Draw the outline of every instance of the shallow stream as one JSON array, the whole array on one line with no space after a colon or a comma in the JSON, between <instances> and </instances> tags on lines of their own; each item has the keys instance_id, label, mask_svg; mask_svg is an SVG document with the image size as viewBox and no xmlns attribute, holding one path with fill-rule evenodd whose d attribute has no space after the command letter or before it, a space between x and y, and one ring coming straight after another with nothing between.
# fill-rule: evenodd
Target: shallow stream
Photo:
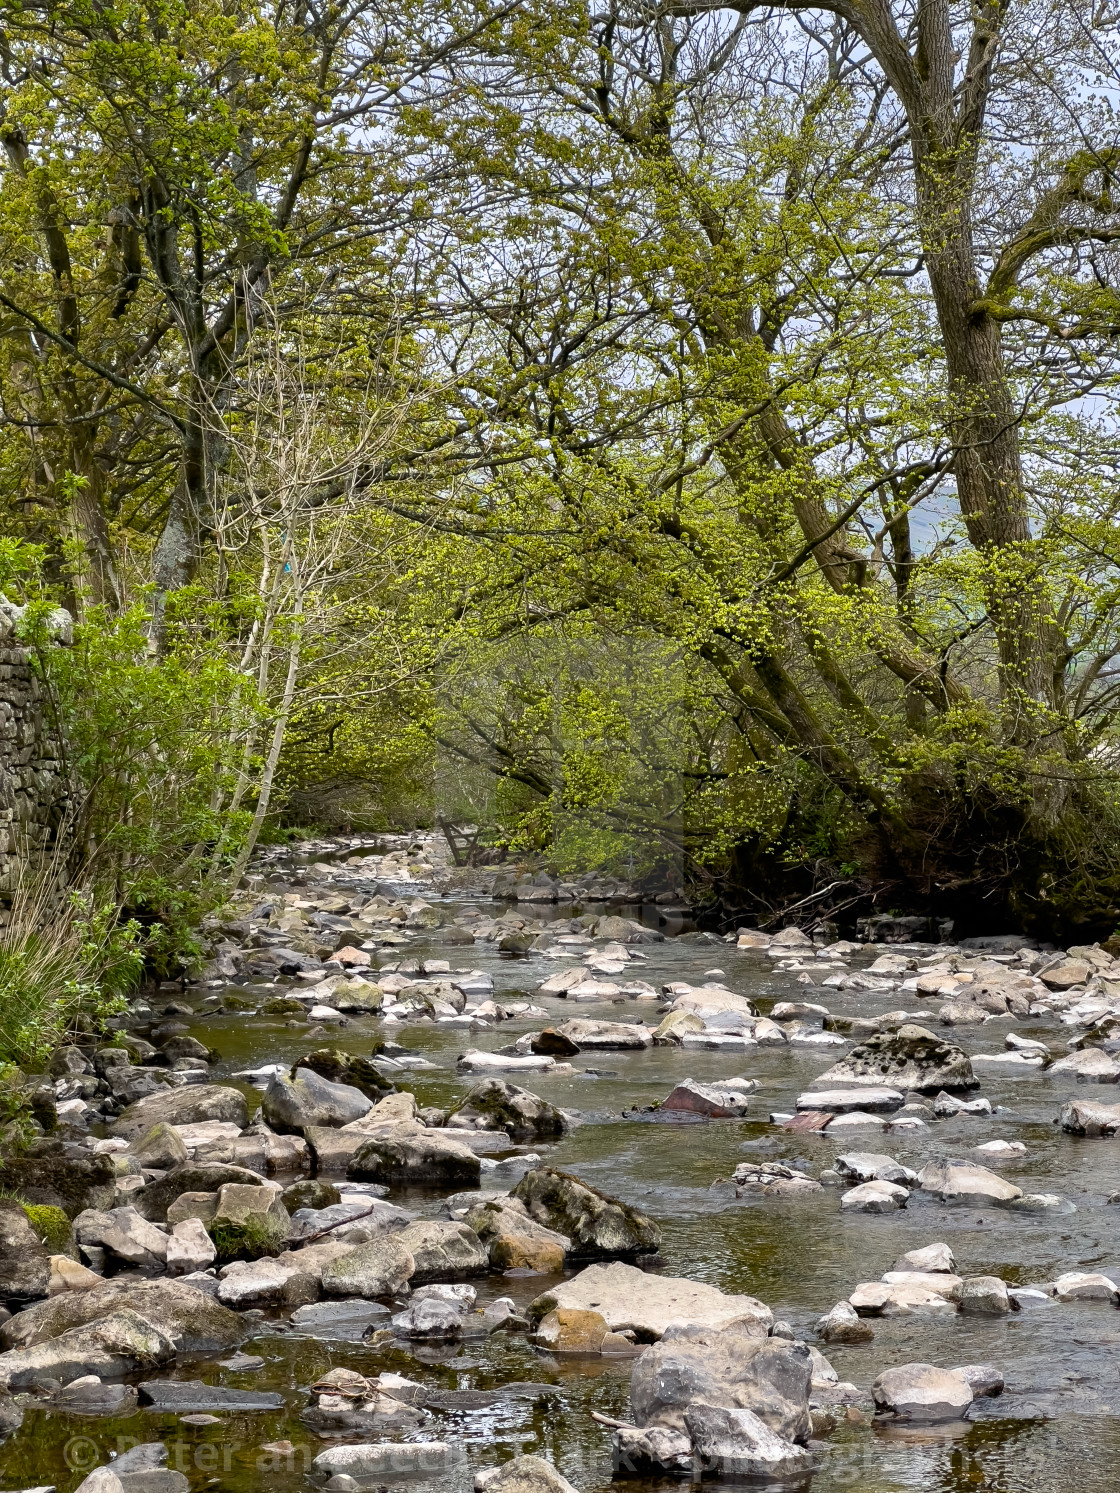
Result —
<instances>
[{"instance_id":1,"label":"shallow stream","mask_svg":"<svg viewBox=\"0 0 1120 1493\"><path fill-rule=\"evenodd\" d=\"M1120 1270L1119 1208L1105 1200L1120 1189L1120 1141L1065 1136L1055 1123L1060 1103L1073 1094L1113 1102L1113 1091L1029 1071L1012 1077L985 1074L981 1090L998 1108L994 1117L942 1119L913 1134L795 1134L768 1122L847 1049L762 1046L743 1053L657 1047L643 1052L582 1054L573 1076L511 1076L582 1120L544 1159L649 1212L664 1227L663 1269L759 1297L810 1343L815 1320L863 1281L877 1280L904 1251L942 1240L952 1246L961 1275L995 1274L1017 1285L1048 1281L1066 1270ZM308 1465L326 1443L299 1421L312 1383L330 1367L345 1366L371 1376L388 1369L440 1390L496 1389L515 1380L549 1384L553 1391L470 1410L435 1410L415 1439L448 1440L464 1449L459 1471L378 1484L417 1492L469 1490L474 1471L518 1451L546 1454L582 1493L600 1493L612 1484L609 1437L590 1412L628 1417L628 1361L554 1360L507 1334L461 1345L375 1348L363 1343L299 1336L279 1311L265 1314L242 1351L263 1356L263 1369L237 1373L205 1361L177 1365L174 1376L283 1393L284 1411L223 1415L202 1426L148 1409L120 1421L33 1410L0 1451L0 1488L56 1486L65 1493L112 1451L139 1441L163 1440L194 1489L310 1489ZM846 1422L822 1445L812 1493L999 1489L1012 1493L1092 1493L1120 1486L1120 1314L1105 1303L1048 1304L1000 1318L909 1316L875 1320L873 1343L825 1350L841 1377L863 1388L894 1363L993 1363L1007 1379L1002 1397L977 1400L968 1426L908 1432ZM1027 1154L990 1164L1029 1193L1056 1193L1073 1206L1034 1214L944 1208L913 1196L907 1209L887 1216L841 1214L838 1188L801 1199L743 1198L716 1184L745 1159L789 1161L816 1175L845 1150L882 1150L914 1169L937 1157L977 1159L971 1148L994 1138L1023 1141ZM933 1022L937 1004L897 992L820 991L774 969L770 958L692 934L637 947L647 960L632 972L657 987L674 979L699 984L714 967L764 1012L781 999L817 1000L838 1017L875 1016L903 1006ZM289 1062L326 1042L362 1054L385 1029L377 1018L354 1019L336 1036L310 1035L275 1018L232 1016L186 1019L193 1035L222 1054L211 1082L264 1063ZM570 1016L653 1019L655 1005L570 1004L535 993L558 964L542 955L504 958L492 944L447 948L439 930L410 942L407 954L492 971L496 996L529 995L558 1022ZM424 1105L448 1106L473 1082L456 1073L455 1058L468 1047L496 1048L541 1025L540 1018L505 1023L483 1035L424 1022L393 1030L392 1037L438 1065L403 1081ZM667 1125L623 1118L623 1112L661 1100L681 1078L715 1079L735 1075L759 1079L748 1119ZM1003 1019L952 1033L970 1052L1001 1050L1008 1030L1040 1038L1060 1053L1067 1032L1057 1024ZM480 1304L503 1294L528 1303L548 1282L539 1277L480 1281ZM392 1200L435 1214L441 1199L432 1193L401 1193ZM639 1493L682 1486L671 1480L625 1484ZM851 969L870 963L877 949L850 959ZM262 1451L287 1440L293 1451Z\"/></svg>"}]
</instances>

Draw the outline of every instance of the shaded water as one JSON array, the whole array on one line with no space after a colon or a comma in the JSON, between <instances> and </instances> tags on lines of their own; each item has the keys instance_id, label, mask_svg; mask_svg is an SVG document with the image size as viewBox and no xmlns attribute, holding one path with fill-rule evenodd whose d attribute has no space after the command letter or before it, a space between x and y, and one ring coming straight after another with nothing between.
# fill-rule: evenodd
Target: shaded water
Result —
<instances>
[{"instance_id":1,"label":"shaded water","mask_svg":"<svg viewBox=\"0 0 1120 1493\"><path fill-rule=\"evenodd\" d=\"M1055 1122L1061 1100L1072 1093L1111 1100L1113 1093L1035 1074L984 1078L982 1091L999 1107L993 1118L952 1118L912 1134L795 1135L769 1124L769 1111L792 1111L796 1095L847 1049L768 1048L721 1054L660 1047L643 1052L583 1054L574 1076L531 1075L525 1082L543 1097L582 1116L582 1123L545 1158L651 1213L664 1227L664 1269L759 1297L810 1342L815 1320L862 1281L878 1279L901 1253L941 1239L953 1247L960 1275L997 1274L1018 1285L1045 1281L1066 1270L1120 1270L1119 1209L1105 1202L1120 1186L1120 1142L1063 1136ZM600 1493L612 1483L608 1433L591 1420L591 1410L627 1418L629 1362L552 1360L516 1336L442 1347L384 1347L298 1337L280 1312L266 1314L243 1350L264 1356L264 1369L235 1374L212 1362L180 1364L175 1376L284 1394L284 1411L221 1416L218 1425L193 1425L154 1410L103 1421L35 1409L0 1451L0 1485L10 1489L54 1483L65 1493L110 1452L137 1441L164 1440L195 1489L309 1489L309 1462L327 1443L300 1423L309 1387L326 1369L342 1365L372 1376L389 1369L441 1390L492 1389L514 1381L545 1382L554 1392L470 1411L435 1411L415 1439L445 1439L463 1450L461 1466L432 1478L388 1479L393 1488L467 1490L475 1470L519 1451L546 1454L582 1493ZM1103 1303L1046 1306L1005 1317L876 1318L873 1343L827 1350L840 1376L863 1388L894 1362L994 1363L1008 1380L1002 1398L977 1401L971 1425L918 1433L845 1423L821 1446L813 1492L995 1489L1026 1493L1114 1489L1120 1436L1120 1315ZM914 1198L904 1211L887 1216L841 1215L839 1189L801 1199L738 1199L713 1184L746 1158L786 1160L817 1174L845 1150L882 1150L917 1170L933 1157L969 1157L972 1146L994 1138L1022 1140L1028 1153L992 1165L1028 1192L1058 1192L1077 1210L1031 1214L943 1208ZM839 1016L875 1016L903 1005L930 1020L938 1004L896 992L813 991L764 957L693 936L639 947L647 962L630 970L651 983L701 979L715 965L765 1013L776 999L814 999ZM362 1053L383 1029L376 1019L357 1019L328 1039L285 1026L283 1018L229 1016L190 1021L190 1032L222 1055L215 1082L244 1067L294 1059L325 1042ZM655 1005L579 1004L535 995L537 986L560 966L540 955L505 960L492 945L445 949L438 930L406 951L493 971L496 997L529 994L555 1018L653 1016ZM541 1024L538 1017L479 1035L424 1023L393 1029L392 1037L440 1066L400 1080L424 1104L451 1105L473 1082L456 1074L455 1056L469 1046L498 1047ZM623 1111L662 1099L680 1078L716 1079L739 1074L760 1080L748 1119L676 1126L623 1119ZM952 1033L970 1051L996 1051L1011 1028L1058 1045L1066 1033L1059 1025L1007 1019ZM528 1303L547 1282L495 1277L480 1283L480 1303L503 1294ZM435 1214L440 1199L431 1193L400 1193L393 1200ZM639 1493L682 1486L671 1480L626 1484ZM287 1439L292 1452L260 1449Z\"/></svg>"}]
</instances>

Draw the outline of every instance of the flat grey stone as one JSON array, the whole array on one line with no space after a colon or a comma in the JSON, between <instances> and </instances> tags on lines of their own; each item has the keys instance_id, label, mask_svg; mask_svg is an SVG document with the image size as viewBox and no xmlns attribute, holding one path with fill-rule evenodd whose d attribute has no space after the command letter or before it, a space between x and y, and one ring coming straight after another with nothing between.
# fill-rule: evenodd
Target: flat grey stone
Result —
<instances>
[{"instance_id":1,"label":"flat grey stone","mask_svg":"<svg viewBox=\"0 0 1120 1493\"><path fill-rule=\"evenodd\" d=\"M208 1385L200 1381L164 1381L144 1381L138 1386L141 1404L155 1409L179 1412L243 1411L281 1409L284 1403L281 1395L273 1392L240 1390Z\"/></svg>"}]
</instances>

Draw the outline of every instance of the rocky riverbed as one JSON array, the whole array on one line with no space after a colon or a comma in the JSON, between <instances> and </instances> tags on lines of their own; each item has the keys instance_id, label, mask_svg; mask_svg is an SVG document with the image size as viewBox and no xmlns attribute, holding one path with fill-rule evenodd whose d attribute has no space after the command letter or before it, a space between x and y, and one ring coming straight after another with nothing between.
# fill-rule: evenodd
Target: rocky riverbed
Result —
<instances>
[{"instance_id":1,"label":"rocky riverbed","mask_svg":"<svg viewBox=\"0 0 1120 1493\"><path fill-rule=\"evenodd\" d=\"M0 1209L0 1487L107 1493L380 1488L600 1493L614 1483L651 1493L703 1474L715 1488L742 1479L824 1490L1111 1488L1120 1414L1120 1088L1120 962L1101 949L1039 950L1022 939L817 946L795 930L720 938L690 930L676 906L623 906L618 887L521 885L492 900L493 874L451 871L430 838L394 845L318 843L270 855L227 920L207 930L211 953L197 980L135 1005L116 1041L57 1053L47 1079L59 1126L2 1169Z\"/></svg>"}]
</instances>

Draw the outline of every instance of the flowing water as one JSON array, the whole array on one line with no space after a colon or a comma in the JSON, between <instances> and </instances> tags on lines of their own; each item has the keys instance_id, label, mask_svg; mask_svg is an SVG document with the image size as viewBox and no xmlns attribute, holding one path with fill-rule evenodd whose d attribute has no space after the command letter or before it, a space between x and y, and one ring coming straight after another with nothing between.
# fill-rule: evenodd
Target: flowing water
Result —
<instances>
[{"instance_id":1,"label":"flowing water","mask_svg":"<svg viewBox=\"0 0 1120 1493\"><path fill-rule=\"evenodd\" d=\"M580 1115L581 1123L544 1157L653 1215L664 1227L663 1269L759 1297L810 1343L815 1320L862 1281L877 1280L904 1251L942 1239L952 1247L960 1275L996 1274L1017 1285L1044 1282L1067 1270L1120 1270L1119 1209L1105 1201L1120 1188L1120 1141L1064 1136L1055 1122L1061 1100L1072 1095L1111 1100L1112 1092L1030 1073L984 1078L982 1090L998 1108L992 1118L949 1118L913 1134L794 1135L768 1122L846 1049L784 1047L720 1053L657 1047L643 1052L582 1054L572 1076L531 1075L524 1081L544 1098ZM388 1369L443 1390L494 1389L516 1380L548 1385L535 1398L503 1400L479 1410L434 1412L414 1438L450 1441L464 1453L457 1471L373 1483L417 1492L470 1489L474 1471L520 1451L550 1457L581 1493L600 1493L612 1484L608 1432L593 1422L591 1411L628 1418L628 1361L550 1359L517 1335L442 1347L382 1347L298 1336L281 1311L264 1314L243 1351L264 1357L263 1369L237 1374L209 1361L178 1364L175 1375L232 1387L280 1390L284 1411L230 1414L202 1426L147 1409L121 1420L34 1410L0 1451L0 1486L11 1489L54 1483L65 1493L111 1452L139 1441L163 1440L194 1489L310 1489L309 1461L327 1444L299 1420L311 1383L330 1367L344 1366L372 1376ZM1120 1481L1120 1315L1105 1303L1050 1304L999 1318L911 1316L874 1320L874 1342L826 1350L840 1377L866 1389L881 1370L895 1363L993 1363L1007 1378L1003 1396L976 1401L971 1424L919 1431L844 1422L821 1447L812 1493L995 1490L1035 1493L1115 1489ZM914 1195L907 1209L887 1216L843 1215L837 1188L800 1199L743 1198L719 1183L744 1159L785 1160L816 1174L845 1150L882 1150L917 1170L933 1157L970 1157L972 1146L996 1137L1023 1141L1028 1152L991 1165L1027 1192L1060 1194L1069 1206L1036 1214L940 1207ZM730 988L755 999L764 1014L777 999L815 999L839 1016L873 1016L922 1002L897 992L813 991L767 959L693 934L638 948L648 962L631 970L657 987L673 979L698 983L717 965ZM571 1005L534 992L559 965L539 954L508 960L489 944L447 948L438 929L406 950L493 972L496 997L531 994L554 1018L652 1016L651 1005ZM222 1055L211 1081L266 1062L291 1062L325 1041L267 1017L222 1016L190 1021L190 1032ZM456 1074L455 1056L469 1046L496 1047L541 1024L537 1017L480 1035L423 1022L393 1030L393 1037L438 1065L403 1081L424 1105L451 1105L473 1081ZM659 1101L681 1078L714 1079L740 1074L760 1080L748 1119L674 1125L625 1118L623 1112ZM1057 1045L1066 1034L1058 1025L1007 1019L952 1033L970 1051L997 1050L1010 1028ZM527 1303L544 1288L542 1278L492 1278L479 1283L480 1304L503 1294ZM330 1043L361 1053L384 1029L374 1018L352 1020ZM392 1200L434 1215L441 1200L432 1193L395 1193ZM681 1487L670 1479L626 1483L636 1493ZM287 1440L293 1450L261 1450Z\"/></svg>"}]
</instances>

